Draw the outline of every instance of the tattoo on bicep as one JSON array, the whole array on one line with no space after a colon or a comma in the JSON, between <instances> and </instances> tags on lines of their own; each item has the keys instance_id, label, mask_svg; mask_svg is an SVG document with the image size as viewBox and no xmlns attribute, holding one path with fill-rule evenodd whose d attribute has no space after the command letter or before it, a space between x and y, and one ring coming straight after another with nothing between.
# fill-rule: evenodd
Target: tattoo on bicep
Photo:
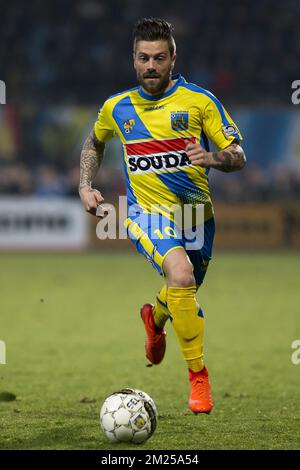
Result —
<instances>
[{"instance_id":1,"label":"tattoo on bicep","mask_svg":"<svg viewBox=\"0 0 300 470\"><path fill-rule=\"evenodd\" d=\"M104 145L102 142L98 141L94 134L93 130L86 140L83 146L81 154L80 163L80 179L79 188L86 186L90 186L93 180L97 173L103 158L104 150Z\"/></svg>"},{"instance_id":2,"label":"tattoo on bicep","mask_svg":"<svg viewBox=\"0 0 300 470\"><path fill-rule=\"evenodd\" d=\"M241 147L237 148L231 146L226 149L222 151L217 152L213 152L212 156L215 163L214 168L225 172L230 172L238 170L242 168L245 164L245 156L243 151Z\"/></svg>"}]
</instances>

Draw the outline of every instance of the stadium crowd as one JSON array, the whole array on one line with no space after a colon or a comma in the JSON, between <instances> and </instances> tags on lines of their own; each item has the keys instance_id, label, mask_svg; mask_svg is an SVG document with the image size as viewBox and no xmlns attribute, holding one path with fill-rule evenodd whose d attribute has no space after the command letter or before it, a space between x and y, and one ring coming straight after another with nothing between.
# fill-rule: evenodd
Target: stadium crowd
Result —
<instances>
[{"instance_id":1,"label":"stadium crowd","mask_svg":"<svg viewBox=\"0 0 300 470\"><path fill-rule=\"evenodd\" d=\"M231 0L230 4L223 0L190 0L187 4L179 0L166 1L114 0L110 1L88 0L54 0L46 2L35 0L28 2L10 0L1 7L0 29L1 33L0 52L1 76L10 87L9 100L17 103L36 99L40 103L87 103L94 104L104 97L132 86L135 76L130 59L132 24L141 16L162 16L168 18L174 26L176 34L178 54L177 70L181 71L189 81L196 82L222 96L223 101L233 104L261 104L262 98L265 103L285 104L287 90L285 86L297 77L299 69L300 32L299 27L300 5L298 0L288 0L281 2L274 0Z\"/></svg>"},{"instance_id":2,"label":"stadium crowd","mask_svg":"<svg viewBox=\"0 0 300 470\"><path fill-rule=\"evenodd\" d=\"M140 16L160 16L168 18L174 26L178 50L177 68L187 79L213 91L230 110L233 106L286 106L290 101L290 83L298 77L300 41L300 4L298 0L287 0L283 3L273 0L231 1L229 6L224 0L191 0L187 4L179 0L166 1L114 0L110 1L88 0L54 0L50 2L12 0L8 2L0 0L1 11L0 24L0 78L7 84L7 103L16 115L21 114L19 128L10 116L10 123L15 130L15 151L10 153L0 149L0 194L36 194L42 196L77 196L79 147L76 152L65 144L53 160L43 153L36 137L39 131L45 140L60 140L60 135L53 130L51 136L45 127L39 130L41 112L50 106L81 107L95 106L108 96L123 89L132 87L136 80L130 58L132 25ZM300 175L281 166L266 174L263 168L250 163L243 174L226 176L214 173L211 179L215 199L228 201L241 200L279 200L300 195ZM96 184L108 197L124 190L124 182L120 163L108 166L104 165ZM3 133L0 129L0 140L4 138ZM73 156L68 161L67 153Z\"/></svg>"},{"instance_id":3,"label":"stadium crowd","mask_svg":"<svg viewBox=\"0 0 300 470\"><path fill-rule=\"evenodd\" d=\"M281 202L300 198L300 172L292 171L279 167L266 174L259 165L248 164L246 171L236 174L223 174L213 170L209 175L212 197L214 201L231 203L268 201ZM20 162L2 167L0 174L0 195L36 195L42 197L78 197L79 165L73 165L65 174L50 164L39 166L33 171ZM95 187L99 189L108 202L116 200L120 194L126 194L125 183L122 168L113 166L103 165L95 181Z\"/></svg>"}]
</instances>

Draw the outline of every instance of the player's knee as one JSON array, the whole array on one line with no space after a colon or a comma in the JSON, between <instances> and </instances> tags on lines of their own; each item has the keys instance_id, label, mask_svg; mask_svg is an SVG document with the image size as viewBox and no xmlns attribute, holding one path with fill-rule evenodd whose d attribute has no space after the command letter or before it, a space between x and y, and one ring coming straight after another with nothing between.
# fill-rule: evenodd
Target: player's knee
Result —
<instances>
[{"instance_id":1,"label":"player's knee","mask_svg":"<svg viewBox=\"0 0 300 470\"><path fill-rule=\"evenodd\" d=\"M192 270L189 266L183 266L185 267L178 265L180 266L177 266L171 271L167 277L167 281L169 286L178 287L183 287L181 288L193 286L195 285L195 279Z\"/></svg>"}]
</instances>

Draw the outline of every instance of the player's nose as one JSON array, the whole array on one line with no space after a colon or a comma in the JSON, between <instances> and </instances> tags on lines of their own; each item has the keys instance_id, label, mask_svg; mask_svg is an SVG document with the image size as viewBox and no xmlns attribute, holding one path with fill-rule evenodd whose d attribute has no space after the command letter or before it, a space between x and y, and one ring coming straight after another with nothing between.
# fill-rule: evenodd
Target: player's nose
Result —
<instances>
[{"instance_id":1,"label":"player's nose","mask_svg":"<svg viewBox=\"0 0 300 470\"><path fill-rule=\"evenodd\" d=\"M154 61L154 59L153 58L149 58L149 60L147 66L147 70L150 72L155 72Z\"/></svg>"}]
</instances>

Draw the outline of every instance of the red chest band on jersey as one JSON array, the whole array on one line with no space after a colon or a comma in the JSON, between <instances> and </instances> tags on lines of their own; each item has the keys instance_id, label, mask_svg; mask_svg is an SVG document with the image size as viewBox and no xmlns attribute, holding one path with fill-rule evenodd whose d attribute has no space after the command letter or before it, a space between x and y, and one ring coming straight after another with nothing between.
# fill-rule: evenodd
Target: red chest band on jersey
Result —
<instances>
[{"instance_id":1,"label":"red chest band on jersey","mask_svg":"<svg viewBox=\"0 0 300 470\"><path fill-rule=\"evenodd\" d=\"M125 148L128 159L128 166L131 173L140 174L147 172L175 171L182 168L191 165L185 151L186 145L186 141L195 142L195 137L189 137L187 138L181 138L156 141L151 141L136 143L125 144Z\"/></svg>"}]
</instances>

